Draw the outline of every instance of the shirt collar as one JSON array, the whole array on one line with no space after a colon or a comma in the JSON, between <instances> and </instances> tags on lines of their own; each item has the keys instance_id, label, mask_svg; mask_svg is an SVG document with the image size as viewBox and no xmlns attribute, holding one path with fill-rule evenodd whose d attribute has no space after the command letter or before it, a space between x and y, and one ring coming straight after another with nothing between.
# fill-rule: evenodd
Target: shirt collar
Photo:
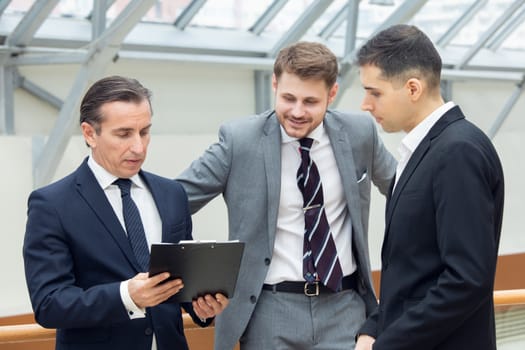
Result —
<instances>
[{"instance_id":1,"label":"shirt collar","mask_svg":"<svg viewBox=\"0 0 525 350\"><path fill-rule=\"evenodd\" d=\"M109 186L113 184L114 181L118 179L118 177L114 175L109 172L94 160L94 159L90 154L87 164L94 174L95 177L102 189L106 190ZM144 184L141 178L137 173L129 179L133 182L132 183L139 187L144 188Z\"/></svg>"},{"instance_id":2,"label":"shirt collar","mask_svg":"<svg viewBox=\"0 0 525 350\"><path fill-rule=\"evenodd\" d=\"M313 130L306 137L314 139L314 141L320 142L321 138L323 137L325 133L324 126L324 122L322 122ZM285 144L290 143L294 141L298 141L299 139L288 135L282 125L280 125L282 144Z\"/></svg>"},{"instance_id":3,"label":"shirt collar","mask_svg":"<svg viewBox=\"0 0 525 350\"><path fill-rule=\"evenodd\" d=\"M402 139L401 144L399 150L401 154L405 153L408 150L410 154L414 152L424 138L439 119L449 110L455 106L455 102L449 101L438 108L425 118L415 127Z\"/></svg>"}]
</instances>

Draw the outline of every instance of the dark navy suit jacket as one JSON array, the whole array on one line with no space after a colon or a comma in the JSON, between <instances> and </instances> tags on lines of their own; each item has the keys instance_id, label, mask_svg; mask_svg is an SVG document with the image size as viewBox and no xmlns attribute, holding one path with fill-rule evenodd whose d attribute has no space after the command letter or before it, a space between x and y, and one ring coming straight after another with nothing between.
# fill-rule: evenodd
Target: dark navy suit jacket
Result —
<instances>
[{"instance_id":1,"label":"dark navy suit jacket","mask_svg":"<svg viewBox=\"0 0 525 350\"><path fill-rule=\"evenodd\" d=\"M503 213L504 181L501 164L491 142L483 132L465 119L460 109L456 106L443 115L424 138L411 157L387 203L385 235L382 251L382 268L379 307L359 332L377 337L373 350L398 350L402 349L449 350L465 349L488 350L496 349L494 326L493 286Z\"/></svg>"},{"instance_id":2,"label":"dark navy suit jacket","mask_svg":"<svg viewBox=\"0 0 525 350\"><path fill-rule=\"evenodd\" d=\"M28 202L28 217L23 250L27 283L36 319L43 327L57 328L56 349L73 349L122 350L127 349L150 350L153 332L157 341L158 349L187 349L181 314L181 304L166 303L147 309L145 318L131 320L121 300L119 288L121 282L135 276L140 270L122 227L103 191L85 160L76 171L55 183L32 192ZM169 242L191 239L192 224L187 202L187 197L182 187L175 181L142 171L140 175L151 192L162 220L162 241ZM197 323L203 325L194 314L190 304L182 304Z\"/></svg>"}]
</instances>

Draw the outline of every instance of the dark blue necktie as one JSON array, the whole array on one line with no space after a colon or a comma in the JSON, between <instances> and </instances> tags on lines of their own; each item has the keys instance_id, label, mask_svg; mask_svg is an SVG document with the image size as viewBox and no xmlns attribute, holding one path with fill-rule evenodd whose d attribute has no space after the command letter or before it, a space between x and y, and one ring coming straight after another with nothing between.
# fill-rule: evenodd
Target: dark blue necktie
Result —
<instances>
[{"instance_id":1,"label":"dark blue necktie","mask_svg":"<svg viewBox=\"0 0 525 350\"><path fill-rule=\"evenodd\" d=\"M310 151L313 141L311 138L304 138L299 141L301 145L300 150L302 161L297 173L297 180L298 186L303 196L303 206L305 221L304 241L303 252L303 271L305 279L311 283L319 279L326 286L335 291L339 291L341 287L342 271L338 258L336 248L326 216L324 206L323 191L320 176L316 165L310 157Z\"/></svg>"},{"instance_id":2,"label":"dark blue necktie","mask_svg":"<svg viewBox=\"0 0 525 350\"><path fill-rule=\"evenodd\" d=\"M149 259L149 251L144 229L137 206L131 197L130 191L131 187L131 180L121 178L114 182L120 188L122 201L124 219L129 242L137 260L143 272L148 271Z\"/></svg>"}]
</instances>

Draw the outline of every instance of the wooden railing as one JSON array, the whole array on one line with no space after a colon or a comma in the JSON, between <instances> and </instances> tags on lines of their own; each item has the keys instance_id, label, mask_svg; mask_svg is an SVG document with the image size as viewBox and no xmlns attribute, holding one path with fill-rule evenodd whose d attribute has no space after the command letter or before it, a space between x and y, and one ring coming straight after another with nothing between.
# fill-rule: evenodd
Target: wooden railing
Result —
<instances>
[{"instance_id":1,"label":"wooden railing","mask_svg":"<svg viewBox=\"0 0 525 350\"><path fill-rule=\"evenodd\" d=\"M27 349L27 343L35 343L43 344L40 349L54 349L55 330L51 329L46 329L36 324L22 324L20 325L14 325L0 326L0 349L4 350ZM196 325L188 314L183 314L183 318L185 333L189 343L190 349L213 349L213 337L214 327L212 326L205 328ZM494 292L494 301L496 306L511 305L525 305L525 289L518 289L514 290L503 290Z\"/></svg>"},{"instance_id":2,"label":"wooden railing","mask_svg":"<svg viewBox=\"0 0 525 350\"><path fill-rule=\"evenodd\" d=\"M512 290L502 290L494 292L494 300L495 306L510 305L525 305L525 289L516 289Z\"/></svg>"},{"instance_id":3,"label":"wooden railing","mask_svg":"<svg viewBox=\"0 0 525 350\"><path fill-rule=\"evenodd\" d=\"M27 349L29 344L35 344L31 349L54 349L55 339L55 330L44 328L37 324L25 324L0 326L0 350L18 350ZM205 328L196 325L188 314L183 314L183 321L186 337L188 341L190 349L213 349L214 326L210 326Z\"/></svg>"}]
</instances>

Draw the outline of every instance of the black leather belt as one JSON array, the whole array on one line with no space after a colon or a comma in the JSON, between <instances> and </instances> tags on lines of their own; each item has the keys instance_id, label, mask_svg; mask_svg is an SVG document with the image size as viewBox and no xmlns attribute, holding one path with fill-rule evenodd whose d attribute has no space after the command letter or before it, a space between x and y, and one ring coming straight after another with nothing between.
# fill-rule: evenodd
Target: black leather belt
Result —
<instances>
[{"instance_id":1,"label":"black leather belt","mask_svg":"<svg viewBox=\"0 0 525 350\"><path fill-rule=\"evenodd\" d=\"M267 284L263 284L262 290L269 290L275 292L298 293L304 294L308 296L316 296L320 294L329 294L335 292L321 283L317 282L311 284L307 282L299 282L285 281L273 285ZM357 290L357 272L352 273L354 274L343 277L342 282L342 290L346 290L350 289Z\"/></svg>"}]
</instances>

